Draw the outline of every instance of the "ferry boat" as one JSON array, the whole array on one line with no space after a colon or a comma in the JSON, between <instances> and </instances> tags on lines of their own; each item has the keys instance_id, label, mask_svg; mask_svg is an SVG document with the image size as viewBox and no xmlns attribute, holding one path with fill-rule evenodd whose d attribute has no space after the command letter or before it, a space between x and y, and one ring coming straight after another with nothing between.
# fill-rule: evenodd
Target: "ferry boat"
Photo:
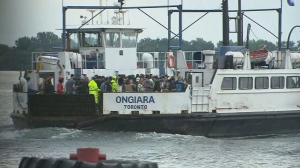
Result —
<instances>
[{"instance_id":1,"label":"ferry boat","mask_svg":"<svg viewBox=\"0 0 300 168\"><path fill-rule=\"evenodd\" d=\"M32 69L21 73L19 85L14 85L13 96L13 110L11 117L16 127L22 128L53 127L61 127L85 129L100 131L127 131L168 133L197 135L209 137L225 137L296 133L300 133L300 83L299 79L300 71L296 65L300 60L300 52L280 51L268 52L261 57L256 55L252 56L249 50L239 46L227 46L223 48L224 52L217 56L214 50L206 50L198 52L186 52L188 51L141 53L137 53L137 37L144 29L127 25L84 25L79 29L75 26L66 26L67 36L66 51L57 53L32 53ZM38 90L38 86L46 76L53 76L52 81L53 85L57 86L59 76L63 76L66 82L72 73L78 78L84 73L90 78L95 75L106 76L149 74L160 76L165 75L186 78L189 84L185 92L129 92L113 93L101 92L99 98L99 109L95 109L95 100L93 95L71 94L48 94L28 93L26 80L21 76L29 77L34 90ZM257 59L265 61L265 66L255 66Z\"/></svg>"}]
</instances>

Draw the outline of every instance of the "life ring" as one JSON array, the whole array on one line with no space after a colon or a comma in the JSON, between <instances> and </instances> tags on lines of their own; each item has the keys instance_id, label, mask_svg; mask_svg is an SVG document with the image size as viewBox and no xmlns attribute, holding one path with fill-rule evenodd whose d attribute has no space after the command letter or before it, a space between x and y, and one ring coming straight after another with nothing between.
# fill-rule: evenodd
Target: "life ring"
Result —
<instances>
[{"instance_id":1,"label":"life ring","mask_svg":"<svg viewBox=\"0 0 300 168\"><path fill-rule=\"evenodd\" d=\"M174 68L175 64L175 57L173 55L169 55L167 58L168 62L168 67L170 68ZM171 62L171 60L172 60L172 61Z\"/></svg>"}]
</instances>

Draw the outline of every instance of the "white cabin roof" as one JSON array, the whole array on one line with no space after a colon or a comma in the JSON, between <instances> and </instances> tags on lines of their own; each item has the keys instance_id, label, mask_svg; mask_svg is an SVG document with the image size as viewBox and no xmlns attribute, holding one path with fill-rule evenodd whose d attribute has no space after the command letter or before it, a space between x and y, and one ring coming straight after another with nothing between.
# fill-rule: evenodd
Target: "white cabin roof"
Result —
<instances>
[{"instance_id":1,"label":"white cabin roof","mask_svg":"<svg viewBox=\"0 0 300 168\"><path fill-rule=\"evenodd\" d=\"M95 24L93 25L85 25L80 28L82 30L87 30L104 29L124 29L139 30L146 29L144 28L138 27L130 25L103 25ZM78 28L82 25L67 25L66 28L66 30L74 30L78 31Z\"/></svg>"}]
</instances>

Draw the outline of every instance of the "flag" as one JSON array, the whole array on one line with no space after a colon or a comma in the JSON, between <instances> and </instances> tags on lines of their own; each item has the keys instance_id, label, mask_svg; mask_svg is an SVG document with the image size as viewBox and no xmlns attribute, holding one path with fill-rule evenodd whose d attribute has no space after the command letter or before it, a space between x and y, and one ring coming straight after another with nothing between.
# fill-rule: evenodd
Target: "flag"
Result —
<instances>
[{"instance_id":1,"label":"flag","mask_svg":"<svg viewBox=\"0 0 300 168\"><path fill-rule=\"evenodd\" d=\"M287 0L287 2L290 6L294 6L295 4L294 5L294 0Z\"/></svg>"}]
</instances>

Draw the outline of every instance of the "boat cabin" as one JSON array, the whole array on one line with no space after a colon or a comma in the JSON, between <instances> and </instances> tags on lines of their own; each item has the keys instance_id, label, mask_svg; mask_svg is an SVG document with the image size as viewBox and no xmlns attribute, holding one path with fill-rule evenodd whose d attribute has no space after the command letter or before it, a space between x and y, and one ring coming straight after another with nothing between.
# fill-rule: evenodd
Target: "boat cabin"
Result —
<instances>
[{"instance_id":1,"label":"boat cabin","mask_svg":"<svg viewBox=\"0 0 300 168\"><path fill-rule=\"evenodd\" d=\"M142 28L140 28L122 25L84 25L80 30L78 26L67 26L66 30L67 32L67 51L72 52L81 53L83 58L82 61L83 69L137 69L136 60L137 60L136 55L137 41L138 33L142 32Z\"/></svg>"}]
</instances>

